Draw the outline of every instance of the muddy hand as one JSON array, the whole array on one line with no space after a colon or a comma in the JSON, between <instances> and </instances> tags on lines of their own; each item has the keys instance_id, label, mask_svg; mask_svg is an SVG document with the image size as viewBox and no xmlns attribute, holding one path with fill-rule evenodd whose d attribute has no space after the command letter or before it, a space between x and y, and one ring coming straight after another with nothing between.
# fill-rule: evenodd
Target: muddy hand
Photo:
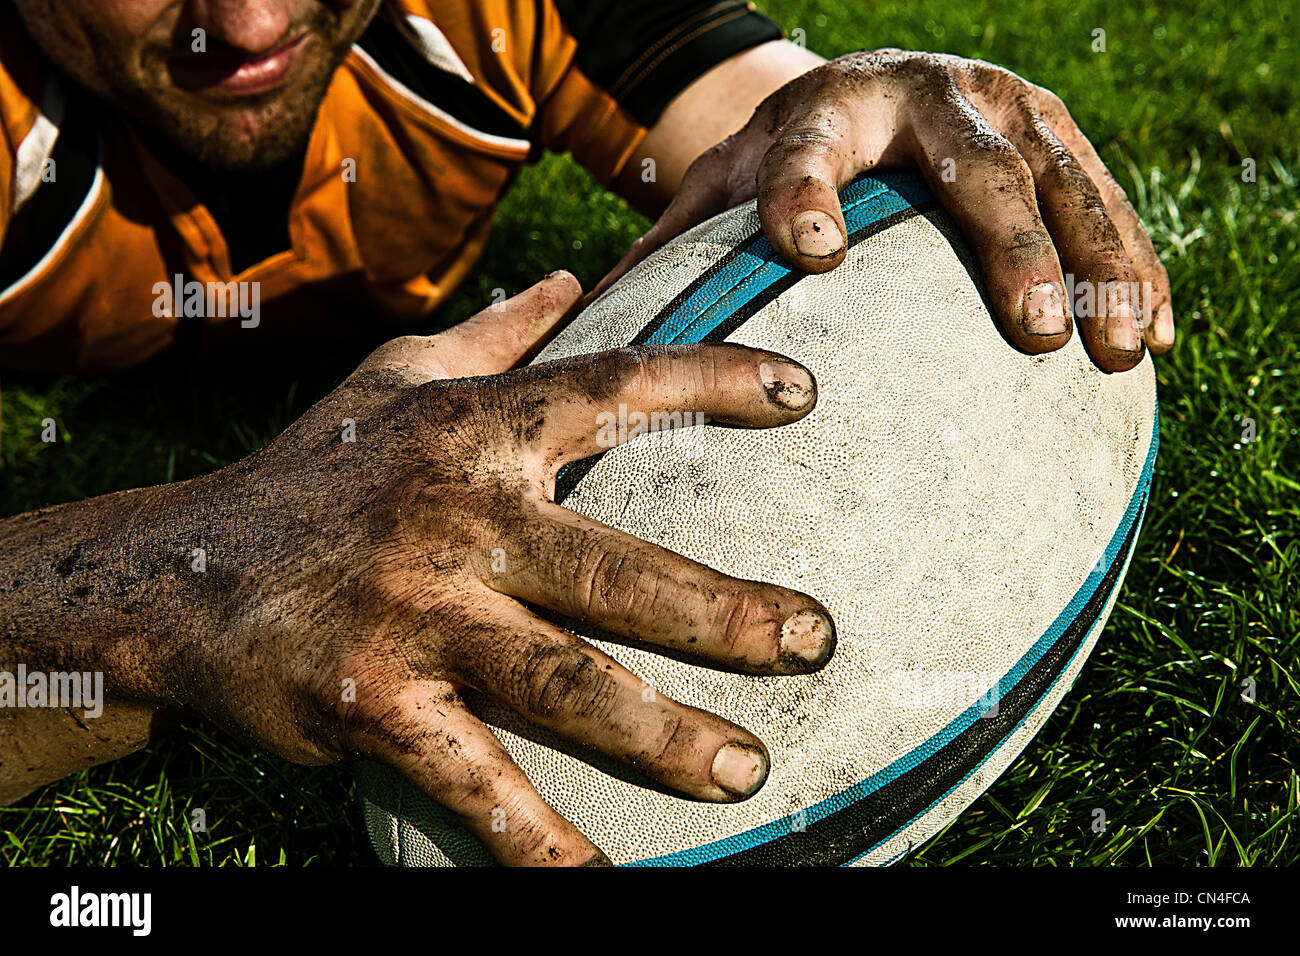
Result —
<instances>
[{"instance_id":1,"label":"muddy hand","mask_svg":"<svg viewBox=\"0 0 1300 956\"><path fill-rule=\"evenodd\" d=\"M1057 96L998 66L948 55L881 49L842 57L793 79L762 102L746 126L695 160L665 213L597 286L597 293L642 258L692 226L730 207L757 197L760 220L773 247L794 266L810 272L825 272L843 261L848 244L837 192L864 171L916 168L965 233L983 267L993 310L1011 342L1029 353L1051 352L1068 342L1074 320L1096 365L1110 372L1133 368L1147 347L1159 354L1173 345L1174 327L1168 276L1127 197Z\"/></svg>"},{"instance_id":2,"label":"muddy hand","mask_svg":"<svg viewBox=\"0 0 1300 956\"><path fill-rule=\"evenodd\" d=\"M463 698L467 688L486 694L535 723L625 763L680 793L708 801L737 801L752 795L765 782L769 760L762 741L738 725L646 690L641 680L600 650L532 612L526 602L711 665L760 675L800 674L821 668L833 651L834 633L827 611L808 596L767 584L738 580L569 511L551 500L558 469L599 451L597 416L620 405L650 411L705 413L707 419L742 427L772 427L798 420L816 403L809 372L781 356L730 344L631 348L510 370L563 320L582 292L571 275L560 273L438 337L404 337L386 344L262 452L191 484L189 492L206 514L213 591L195 620L216 622L170 648L173 678L135 692L197 709L287 758L312 764L356 757L385 761L450 810L504 863L601 863L602 853L547 805Z\"/></svg>"}]
</instances>

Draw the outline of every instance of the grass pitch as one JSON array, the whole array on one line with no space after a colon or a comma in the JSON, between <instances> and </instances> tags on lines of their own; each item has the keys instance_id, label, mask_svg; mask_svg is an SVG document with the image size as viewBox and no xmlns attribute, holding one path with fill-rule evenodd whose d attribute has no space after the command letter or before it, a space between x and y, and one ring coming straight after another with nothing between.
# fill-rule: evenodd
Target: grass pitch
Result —
<instances>
[{"instance_id":1,"label":"grass pitch","mask_svg":"<svg viewBox=\"0 0 1300 956\"><path fill-rule=\"evenodd\" d=\"M1146 526L1106 632L1077 684L1022 758L966 814L912 857L913 865L1278 865L1298 862L1300 715L1297 411L1300 377L1296 322L1300 300L1299 187L1296 10L1260 2L1114 6L1096 0L982 4L916 0L870 4L768 0L762 6L823 56L885 45L936 50L992 60L1060 93L1140 210L1171 273L1180 340L1158 363L1162 441ZM63 780L0 812L0 859L10 865L373 865L346 768L298 768L194 721L148 752ZM182 370L155 367L111 380L6 378L0 514L203 473L261 447L353 365L360 353L274 375L195 382ZM568 267L589 287L648 224L563 158L552 157L525 172L505 204L479 271L438 317L442 326L489 304L493 289L519 290L553 268ZM37 438L43 417L57 418L66 440L51 447ZM190 812L207 811L207 833L190 833ZM1242 181L1249 160L1257 179Z\"/></svg>"}]
</instances>

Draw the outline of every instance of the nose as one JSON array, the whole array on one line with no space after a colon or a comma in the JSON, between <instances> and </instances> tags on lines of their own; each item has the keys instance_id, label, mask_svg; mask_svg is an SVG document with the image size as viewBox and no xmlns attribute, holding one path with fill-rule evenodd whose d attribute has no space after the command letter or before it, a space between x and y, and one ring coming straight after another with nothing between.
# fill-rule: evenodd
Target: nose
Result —
<instances>
[{"instance_id":1,"label":"nose","mask_svg":"<svg viewBox=\"0 0 1300 956\"><path fill-rule=\"evenodd\" d=\"M193 11L196 25L208 32L211 39L250 55L265 53L284 41L291 22L290 6L291 0L196 0Z\"/></svg>"}]
</instances>

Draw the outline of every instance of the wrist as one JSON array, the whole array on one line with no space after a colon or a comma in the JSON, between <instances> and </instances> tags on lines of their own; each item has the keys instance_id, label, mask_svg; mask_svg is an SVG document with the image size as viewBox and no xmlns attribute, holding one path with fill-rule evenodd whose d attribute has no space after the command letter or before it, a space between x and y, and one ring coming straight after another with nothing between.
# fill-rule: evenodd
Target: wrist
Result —
<instances>
[{"instance_id":1,"label":"wrist","mask_svg":"<svg viewBox=\"0 0 1300 956\"><path fill-rule=\"evenodd\" d=\"M209 594L200 573L207 512L189 481L176 484L128 491L31 512L0 522L0 662L0 666L25 664L28 670L101 673L108 694L159 704L185 704L183 690L193 650L211 619Z\"/></svg>"}]
</instances>

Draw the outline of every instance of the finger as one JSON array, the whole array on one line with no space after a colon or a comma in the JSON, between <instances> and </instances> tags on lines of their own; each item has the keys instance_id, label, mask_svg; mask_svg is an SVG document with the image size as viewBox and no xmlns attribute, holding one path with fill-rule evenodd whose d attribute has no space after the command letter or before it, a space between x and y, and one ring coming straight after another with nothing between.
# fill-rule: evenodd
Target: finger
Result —
<instances>
[{"instance_id":1,"label":"finger","mask_svg":"<svg viewBox=\"0 0 1300 956\"><path fill-rule=\"evenodd\" d=\"M548 502L543 502L534 521L514 535L504 561L491 558L484 548L477 570L483 581L495 590L594 625L608 632L674 650L723 668L761 674L801 674L821 669L834 651L835 631L829 612L811 597L774 585L738 579Z\"/></svg>"},{"instance_id":2,"label":"finger","mask_svg":"<svg viewBox=\"0 0 1300 956\"><path fill-rule=\"evenodd\" d=\"M1042 117L1031 113L1009 123L1009 130L1033 172L1045 221L1073 280L1070 302L1086 346L1099 367L1109 371L1125 371L1140 362L1144 351L1140 288L1137 272L1095 183Z\"/></svg>"},{"instance_id":3,"label":"finger","mask_svg":"<svg viewBox=\"0 0 1300 956\"><path fill-rule=\"evenodd\" d=\"M524 443L541 457L549 493L555 474L563 464L601 452L644 432L685 427L707 420L747 427L771 427L799 420L816 404L816 381L807 369L782 355L729 343L631 347L545 363L514 372L507 386L510 401L539 424L531 433L523 432Z\"/></svg>"},{"instance_id":4,"label":"finger","mask_svg":"<svg viewBox=\"0 0 1300 956\"><path fill-rule=\"evenodd\" d=\"M453 665L461 671L457 677L535 723L626 764L668 787L699 799L720 802L736 802L759 790L768 773L768 756L759 738L716 715L675 702L641 681L612 658L578 638L532 615L521 605L504 601L497 610L496 622L466 636L463 652Z\"/></svg>"},{"instance_id":5,"label":"finger","mask_svg":"<svg viewBox=\"0 0 1300 956\"><path fill-rule=\"evenodd\" d=\"M912 121L916 159L932 189L961 226L981 264L991 306L1009 340L1024 351L1037 354L1058 349L1070 339L1071 327L1065 304L1063 276L1052 240L1038 212L1033 175L1020 154L964 97L954 93Z\"/></svg>"},{"instance_id":6,"label":"finger","mask_svg":"<svg viewBox=\"0 0 1300 956\"><path fill-rule=\"evenodd\" d=\"M581 299L581 286L572 274L562 270L552 273L519 294L488 307L451 329L432 336L404 336L382 346L369 357L362 367L404 370L431 379L497 374L514 367L529 358L566 323Z\"/></svg>"},{"instance_id":7,"label":"finger","mask_svg":"<svg viewBox=\"0 0 1300 956\"><path fill-rule=\"evenodd\" d=\"M848 181L856 171L850 161L850 155L828 109L820 106L796 126L785 129L765 152L757 171L757 209L765 234L776 251L796 268L813 273L825 272L842 262L847 248L846 229L838 196L838 187Z\"/></svg>"},{"instance_id":8,"label":"finger","mask_svg":"<svg viewBox=\"0 0 1300 956\"><path fill-rule=\"evenodd\" d=\"M1145 338L1148 347L1158 355L1172 348L1175 338L1171 288L1168 274L1128 197L1100 158L1089 140L1081 132L1058 97L1046 90L1040 90L1040 108L1051 129L1071 152L1096 186L1111 218L1135 267L1143 290L1150 288L1150 293L1143 296L1141 313L1147 322Z\"/></svg>"},{"instance_id":9,"label":"finger","mask_svg":"<svg viewBox=\"0 0 1300 956\"><path fill-rule=\"evenodd\" d=\"M358 753L393 766L422 792L451 811L470 832L479 839L498 862L508 865L608 865L608 858L571 823L554 811L540 796L491 731L476 718L454 694L433 684L413 684L404 691L399 713L355 736Z\"/></svg>"},{"instance_id":10,"label":"finger","mask_svg":"<svg viewBox=\"0 0 1300 956\"><path fill-rule=\"evenodd\" d=\"M668 206L648 231L634 242L618 262L597 284L583 302L588 303L598 297L613 283L643 259L690 228L728 208L728 194L722 185L727 179L715 169L723 155L720 147L715 147L696 159L688 169L676 194ZM743 196L734 197L733 205L747 198Z\"/></svg>"}]
</instances>

